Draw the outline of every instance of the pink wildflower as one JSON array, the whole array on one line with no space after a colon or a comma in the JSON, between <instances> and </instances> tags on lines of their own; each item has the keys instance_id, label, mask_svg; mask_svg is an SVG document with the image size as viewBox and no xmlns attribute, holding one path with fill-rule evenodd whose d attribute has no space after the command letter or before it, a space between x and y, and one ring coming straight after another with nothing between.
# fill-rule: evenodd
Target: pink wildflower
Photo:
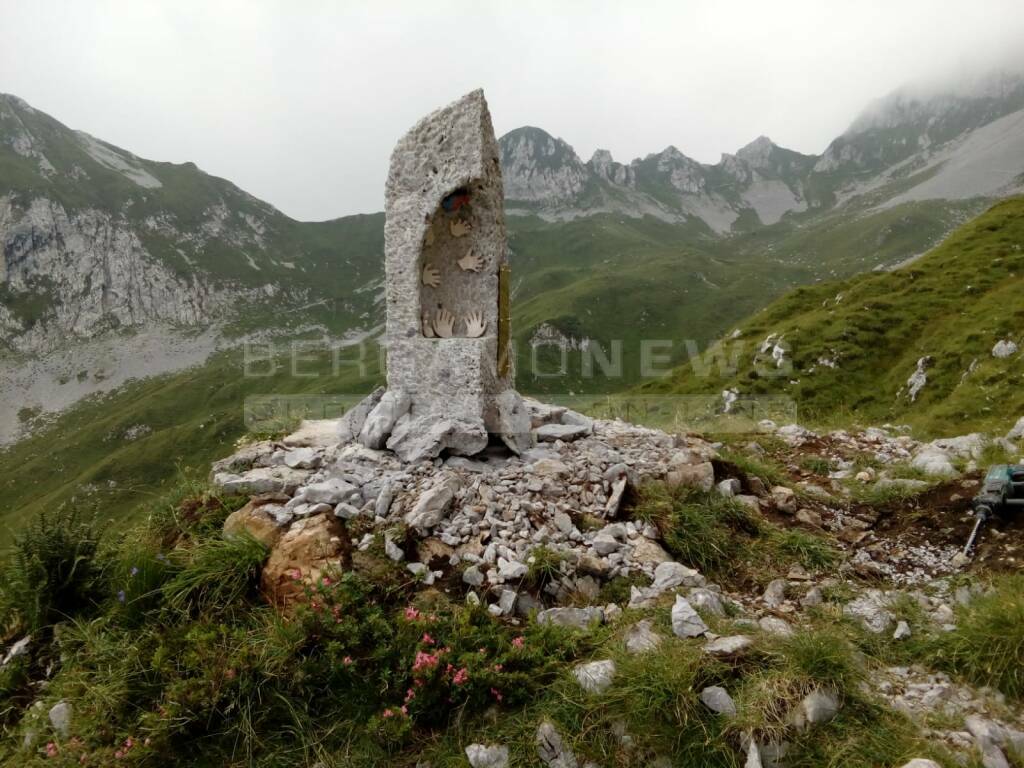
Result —
<instances>
[{"instance_id":1,"label":"pink wildflower","mask_svg":"<svg viewBox=\"0 0 1024 768\"><path fill-rule=\"evenodd\" d=\"M415 698L416 694L414 688L408 688L404 703L407 704Z\"/></svg>"},{"instance_id":2,"label":"pink wildflower","mask_svg":"<svg viewBox=\"0 0 1024 768\"><path fill-rule=\"evenodd\" d=\"M345 666L349 666L353 664L353 660L351 656L345 656L342 661L343 665Z\"/></svg>"},{"instance_id":3,"label":"pink wildflower","mask_svg":"<svg viewBox=\"0 0 1024 768\"><path fill-rule=\"evenodd\" d=\"M382 717L386 719L393 717L394 713L390 708L386 709L382 712Z\"/></svg>"},{"instance_id":4,"label":"pink wildflower","mask_svg":"<svg viewBox=\"0 0 1024 768\"><path fill-rule=\"evenodd\" d=\"M491 694L495 697L496 701L501 702L503 699L501 692L494 688L490 689Z\"/></svg>"},{"instance_id":5,"label":"pink wildflower","mask_svg":"<svg viewBox=\"0 0 1024 768\"><path fill-rule=\"evenodd\" d=\"M520 649L524 647L525 641L524 637L518 636L512 640L512 644L514 648Z\"/></svg>"},{"instance_id":6,"label":"pink wildflower","mask_svg":"<svg viewBox=\"0 0 1024 768\"><path fill-rule=\"evenodd\" d=\"M58 750L57 745L51 741L46 744L46 754L47 758L52 758L58 756Z\"/></svg>"},{"instance_id":7,"label":"pink wildflower","mask_svg":"<svg viewBox=\"0 0 1024 768\"><path fill-rule=\"evenodd\" d=\"M439 662L439 654L430 654L420 651L416 655L412 669L413 673L423 670L427 670L436 667Z\"/></svg>"},{"instance_id":8,"label":"pink wildflower","mask_svg":"<svg viewBox=\"0 0 1024 768\"><path fill-rule=\"evenodd\" d=\"M408 606L405 610L404 615L406 620L411 621L417 621L420 617L420 613L416 608L412 606Z\"/></svg>"},{"instance_id":9,"label":"pink wildflower","mask_svg":"<svg viewBox=\"0 0 1024 768\"><path fill-rule=\"evenodd\" d=\"M453 683L458 686L460 686L467 682L469 678L468 670L463 667L456 672L453 678Z\"/></svg>"},{"instance_id":10,"label":"pink wildflower","mask_svg":"<svg viewBox=\"0 0 1024 768\"><path fill-rule=\"evenodd\" d=\"M432 645L436 642L429 633L424 633L421 639L421 643L428 645Z\"/></svg>"}]
</instances>

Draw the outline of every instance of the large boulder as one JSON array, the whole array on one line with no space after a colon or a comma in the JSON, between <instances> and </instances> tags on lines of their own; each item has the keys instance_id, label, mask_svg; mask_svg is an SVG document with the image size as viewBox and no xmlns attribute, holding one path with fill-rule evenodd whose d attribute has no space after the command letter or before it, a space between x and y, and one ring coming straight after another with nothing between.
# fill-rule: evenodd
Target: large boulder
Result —
<instances>
[{"instance_id":1,"label":"large boulder","mask_svg":"<svg viewBox=\"0 0 1024 768\"><path fill-rule=\"evenodd\" d=\"M286 605L302 598L308 585L315 583L328 571L334 569L346 569L350 566L351 545L344 523L333 515L318 515L297 520L282 536L273 547L261 573L261 586L268 598L275 602Z\"/></svg>"},{"instance_id":2,"label":"large boulder","mask_svg":"<svg viewBox=\"0 0 1024 768\"><path fill-rule=\"evenodd\" d=\"M428 414L417 418L407 416L400 419L387 443L387 447L396 453L403 462L412 463L435 458L445 450L453 454L471 456L479 453L487 447L488 435L482 420L472 422L453 419L439 419Z\"/></svg>"},{"instance_id":3,"label":"large boulder","mask_svg":"<svg viewBox=\"0 0 1024 768\"><path fill-rule=\"evenodd\" d=\"M283 533L285 516L278 517L284 510L282 505L289 500L287 496L275 494L254 497L245 505L228 516L223 525L223 538L232 538L247 534L264 543L268 548L272 548Z\"/></svg>"}]
</instances>

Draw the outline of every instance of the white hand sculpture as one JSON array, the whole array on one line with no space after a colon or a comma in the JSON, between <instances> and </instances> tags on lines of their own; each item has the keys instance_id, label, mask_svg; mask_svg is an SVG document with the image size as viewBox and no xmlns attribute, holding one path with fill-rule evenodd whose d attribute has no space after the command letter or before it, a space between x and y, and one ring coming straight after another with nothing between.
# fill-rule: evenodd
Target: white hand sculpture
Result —
<instances>
[{"instance_id":1,"label":"white hand sculpture","mask_svg":"<svg viewBox=\"0 0 1024 768\"><path fill-rule=\"evenodd\" d=\"M483 260L472 251L471 249L464 257L457 262L460 268L465 271L479 272L483 264Z\"/></svg>"},{"instance_id":2,"label":"white hand sculpture","mask_svg":"<svg viewBox=\"0 0 1024 768\"><path fill-rule=\"evenodd\" d=\"M450 224L450 232L453 237L460 238L469 233L472 229L471 223L460 219L453 219Z\"/></svg>"},{"instance_id":3,"label":"white hand sculpture","mask_svg":"<svg viewBox=\"0 0 1024 768\"><path fill-rule=\"evenodd\" d=\"M438 337L443 338L450 338L453 333L455 321L455 316L447 310L442 308L435 314L434 323L434 329Z\"/></svg>"},{"instance_id":4,"label":"white hand sculpture","mask_svg":"<svg viewBox=\"0 0 1024 768\"><path fill-rule=\"evenodd\" d=\"M435 333L430 318L429 313L424 313L421 318L422 322L422 332L425 338L435 338Z\"/></svg>"},{"instance_id":5,"label":"white hand sculpture","mask_svg":"<svg viewBox=\"0 0 1024 768\"><path fill-rule=\"evenodd\" d=\"M430 264L424 266L421 277L423 285L436 288L440 285L440 274L437 268Z\"/></svg>"},{"instance_id":6,"label":"white hand sculpture","mask_svg":"<svg viewBox=\"0 0 1024 768\"><path fill-rule=\"evenodd\" d=\"M466 319L466 335L470 338L476 338L482 336L486 330L487 322L483 319L482 312L476 311L469 314Z\"/></svg>"}]
</instances>

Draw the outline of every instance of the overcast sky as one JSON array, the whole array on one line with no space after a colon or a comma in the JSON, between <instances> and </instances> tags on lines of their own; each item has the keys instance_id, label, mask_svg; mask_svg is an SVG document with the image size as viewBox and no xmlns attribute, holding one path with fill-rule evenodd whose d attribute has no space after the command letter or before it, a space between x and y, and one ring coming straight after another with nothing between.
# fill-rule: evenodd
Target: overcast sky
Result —
<instances>
[{"instance_id":1,"label":"overcast sky","mask_svg":"<svg viewBox=\"0 0 1024 768\"><path fill-rule=\"evenodd\" d=\"M585 161L600 146L623 162L673 145L699 161L714 162L761 134L801 152L818 153L872 100L907 82L991 65L1024 45L1022 0L710 0L575 2L568 0L356 2L271 1L195 2L0 0L0 91L13 93L69 125L154 160L193 161L300 219L315 220L382 209L388 157L395 140L422 115L480 85L485 88L498 134L528 123L568 140Z\"/></svg>"}]
</instances>

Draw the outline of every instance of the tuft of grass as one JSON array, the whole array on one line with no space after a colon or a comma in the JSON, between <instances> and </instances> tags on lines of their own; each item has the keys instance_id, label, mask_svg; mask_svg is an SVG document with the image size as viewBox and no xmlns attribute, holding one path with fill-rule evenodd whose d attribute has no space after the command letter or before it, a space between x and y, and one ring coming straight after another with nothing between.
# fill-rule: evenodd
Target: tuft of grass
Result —
<instances>
[{"instance_id":1,"label":"tuft of grass","mask_svg":"<svg viewBox=\"0 0 1024 768\"><path fill-rule=\"evenodd\" d=\"M742 551L742 542L736 534L742 531L752 535L760 532L760 523L744 505L714 492L705 493L682 487L670 487L664 484L652 483L639 488L638 499L634 512L638 518L652 522L659 527L668 550L681 561L703 572L713 573L733 560Z\"/></svg>"},{"instance_id":2,"label":"tuft of grass","mask_svg":"<svg viewBox=\"0 0 1024 768\"><path fill-rule=\"evenodd\" d=\"M782 466L767 456L755 457L746 452L729 447L725 447L720 453L722 459L734 465L748 475L758 477L765 481L772 486L790 486L791 481Z\"/></svg>"},{"instance_id":3,"label":"tuft of grass","mask_svg":"<svg viewBox=\"0 0 1024 768\"><path fill-rule=\"evenodd\" d=\"M998 579L991 591L974 599L971 604L959 611L956 630L942 634L936 638L933 655L937 663L977 684L994 687L1007 696L1019 701L1024 699L1024 575L1016 574Z\"/></svg>"},{"instance_id":4,"label":"tuft of grass","mask_svg":"<svg viewBox=\"0 0 1024 768\"><path fill-rule=\"evenodd\" d=\"M810 570L834 567L840 556L838 550L824 538L804 531L780 528L768 522L742 503L714 492L705 493L681 487L673 488L664 484L652 483L640 488L634 514L639 518L658 525L668 551L682 562L716 578L734 580L745 575L759 582L772 578L774 572L797 563Z\"/></svg>"},{"instance_id":5,"label":"tuft of grass","mask_svg":"<svg viewBox=\"0 0 1024 768\"><path fill-rule=\"evenodd\" d=\"M561 574L561 565L565 557L558 551L542 545L531 550L528 560L528 571L526 577L526 583L536 589L541 589L553 581L557 580Z\"/></svg>"},{"instance_id":6,"label":"tuft of grass","mask_svg":"<svg viewBox=\"0 0 1024 768\"><path fill-rule=\"evenodd\" d=\"M839 552L823 538L799 529L787 529L772 527L767 536L767 551L773 553L774 558L782 562L795 562L810 570L817 570L835 567L839 559Z\"/></svg>"},{"instance_id":7,"label":"tuft of grass","mask_svg":"<svg viewBox=\"0 0 1024 768\"><path fill-rule=\"evenodd\" d=\"M229 606L245 596L251 589L269 550L264 544L246 533L229 539L213 538L204 541L187 551L184 557L185 563L180 572L162 587L167 606L175 610L184 612L219 606Z\"/></svg>"}]
</instances>

